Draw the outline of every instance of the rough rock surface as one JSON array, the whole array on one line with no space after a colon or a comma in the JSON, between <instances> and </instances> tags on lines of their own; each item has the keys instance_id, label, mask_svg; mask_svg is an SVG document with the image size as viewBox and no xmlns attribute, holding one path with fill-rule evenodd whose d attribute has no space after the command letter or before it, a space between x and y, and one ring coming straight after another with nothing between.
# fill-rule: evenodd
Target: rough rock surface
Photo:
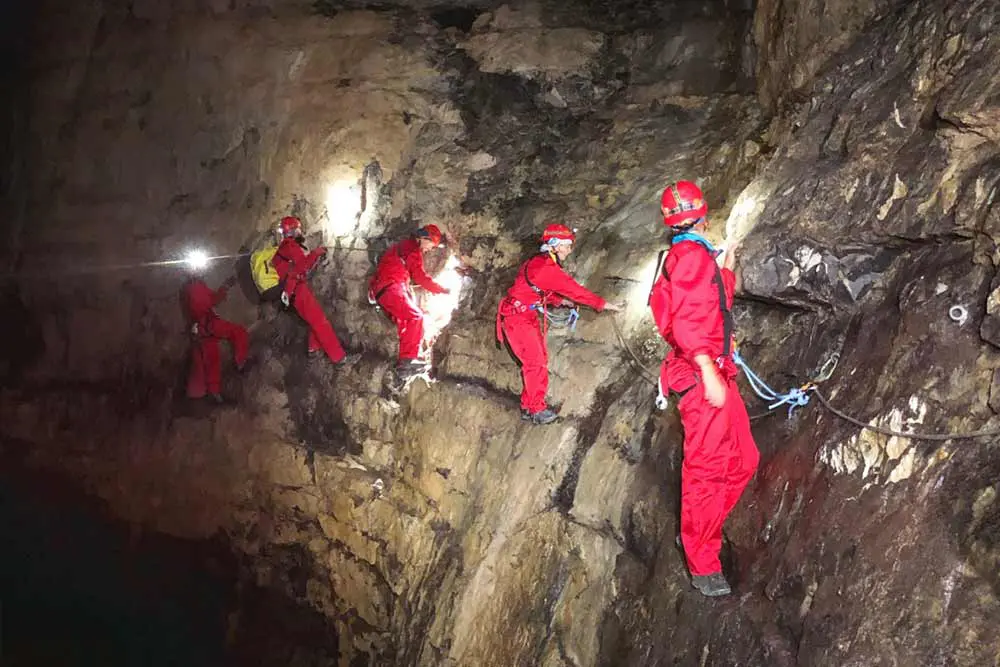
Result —
<instances>
[{"instance_id":1,"label":"rough rock surface","mask_svg":"<svg viewBox=\"0 0 1000 667\"><path fill-rule=\"evenodd\" d=\"M21 465L61 468L134 525L193 539L223 538L241 557L255 582L323 615L337 632L342 665L730 665L993 664L1000 653L995 439L928 443L862 432L816 406L756 422L763 465L727 530L725 559L739 595L716 603L692 593L675 543L680 434L675 414L652 411L653 391L624 354L609 317L585 313L578 331L550 333L552 389L565 420L546 429L526 426L516 413L517 367L493 342L495 305L545 220L560 217L582 230L572 272L597 292L631 302L620 322L630 346L648 367L663 355L644 305L659 238L656 196L665 179L698 174L729 234L745 239L740 322L744 354L776 386L803 381L837 351L841 362L824 390L832 403L867 422L896 429L969 430L993 423L1000 317L995 249L1000 113L993 65L1000 62L999 10L986 0L881 4L824 3L820 19L809 2L759 2L754 16L738 2L571 5L472 3L445 11L414 4L352 9L332 3L131 3L93 0L56 11L41 6L40 43L60 44L32 60L33 85L16 122L29 127L6 199L17 284L3 299L20 324L10 329L0 410L5 436L33 444ZM253 325L255 365L245 377L226 379L231 404L214 410L184 402L179 390L187 343L177 302L178 269L144 263L177 257L194 242L225 255L253 247L278 216L295 211L331 250L331 263L313 280L343 341L362 356L343 368L305 358L301 323L235 294L222 314ZM474 273L461 279L439 254L428 263L462 291L458 302L423 296L439 316L434 383L417 382L399 402L386 396L382 381L396 349L390 324L365 305L365 280L379 251L416 224L433 221L447 228ZM766 117L775 104L788 81L811 94ZM216 282L235 266L225 259L214 264ZM967 307L965 322L948 319L951 305Z\"/></svg>"},{"instance_id":2,"label":"rough rock surface","mask_svg":"<svg viewBox=\"0 0 1000 667\"><path fill-rule=\"evenodd\" d=\"M762 105L773 111L784 100L797 100L806 94L817 73L835 56L856 40L866 27L890 14L905 3L898 0L866 0L842 2L829 2L825 0L759 0L756 4L754 18L753 41L757 48L755 58L758 91Z\"/></svg>"}]
</instances>

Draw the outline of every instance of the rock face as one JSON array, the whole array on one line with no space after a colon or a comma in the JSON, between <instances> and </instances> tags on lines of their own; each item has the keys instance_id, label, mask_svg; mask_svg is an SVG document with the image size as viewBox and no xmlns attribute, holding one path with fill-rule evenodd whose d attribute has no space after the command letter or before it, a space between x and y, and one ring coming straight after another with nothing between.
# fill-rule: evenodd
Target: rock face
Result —
<instances>
[{"instance_id":1,"label":"rock face","mask_svg":"<svg viewBox=\"0 0 1000 667\"><path fill-rule=\"evenodd\" d=\"M863 0L855 2L827 2L823 0L760 0L756 5L753 30L754 42L756 46L756 73L760 101L767 108L773 110L784 100L795 101L806 95L817 73L836 55L854 42L868 25L881 19L905 4L896 0Z\"/></svg>"},{"instance_id":2,"label":"rock face","mask_svg":"<svg viewBox=\"0 0 1000 667\"><path fill-rule=\"evenodd\" d=\"M739 596L710 603L691 591L675 546L680 433L675 413L652 410L653 387L637 372L608 315L585 314L576 332L550 331L551 394L561 405L562 423L539 429L518 419L518 367L493 343L495 306L548 218L568 221L581 231L571 271L594 291L630 304L618 323L638 362L652 368L664 354L644 306L660 239L657 198L665 180L696 175L709 195L716 225L745 240L739 319L744 356L775 385L802 383L836 351L841 360L823 395L862 422L897 430L966 431L992 424L998 324L994 199L999 143L997 8L985 0L897 3L759 2L754 14L740 3L492 4L387 3L374 10L326 3L131 3L95 0L69 9L38 6L36 43L49 44L32 59L30 92L16 108L5 210L16 282L3 296L10 319L0 406L5 436L33 444L20 465L62 469L134 525L193 539L221 538L240 556L252 581L327 619L345 665L731 665L992 664L998 655L996 440L921 441L863 431L815 405L755 422L762 466L727 530L726 562ZM231 404L214 409L185 402L179 389L188 346L176 298L182 276L169 261L196 245L227 256L253 248L279 216L297 213L332 259L312 281L345 344L361 356L342 368L306 358L301 323L240 294L222 306L224 316L253 325L253 369L226 382ZM417 382L400 401L387 396L382 382L395 354L394 328L364 299L374 258L416 223L444 226L474 273L463 279L439 253L427 263L461 290L456 301L422 295L436 319L435 382ZM211 282L246 268L232 257L215 262Z\"/></svg>"}]
</instances>

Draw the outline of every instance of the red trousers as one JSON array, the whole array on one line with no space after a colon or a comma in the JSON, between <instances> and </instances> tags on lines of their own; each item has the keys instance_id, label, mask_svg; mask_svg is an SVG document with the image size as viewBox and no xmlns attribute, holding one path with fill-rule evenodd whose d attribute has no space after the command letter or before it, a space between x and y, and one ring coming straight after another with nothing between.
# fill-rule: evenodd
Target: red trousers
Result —
<instances>
[{"instance_id":1,"label":"red trousers","mask_svg":"<svg viewBox=\"0 0 1000 667\"><path fill-rule=\"evenodd\" d=\"M424 314L417 304L412 292L406 284L399 282L387 286L378 299L378 303L386 312L396 325L399 342L399 353L397 358L401 361L415 359L419 357L424 328Z\"/></svg>"},{"instance_id":2,"label":"red trousers","mask_svg":"<svg viewBox=\"0 0 1000 667\"><path fill-rule=\"evenodd\" d=\"M684 395L678 406L684 431L681 495L680 532L690 572L694 575L708 575L722 571L719 556L722 543L722 527L726 518L736 504L758 465L759 453L752 437L749 418L734 378L728 378L725 405L720 409L713 408L704 398L704 385L700 382Z\"/></svg>"},{"instance_id":3,"label":"red trousers","mask_svg":"<svg viewBox=\"0 0 1000 667\"><path fill-rule=\"evenodd\" d=\"M206 393L217 394L221 392L221 372L220 343L224 340L228 340L233 349L235 363L240 366L246 361L248 353L248 333L244 327L220 318L213 318L206 325L208 331L196 339L192 350L191 363L187 386L187 395L192 398L202 398Z\"/></svg>"},{"instance_id":4,"label":"red trousers","mask_svg":"<svg viewBox=\"0 0 1000 667\"><path fill-rule=\"evenodd\" d=\"M313 294L308 284L300 282L295 286L293 295L291 295L292 305L298 313L310 328L308 347L310 352L322 349L332 362L339 363L346 355L322 307Z\"/></svg>"},{"instance_id":5,"label":"red trousers","mask_svg":"<svg viewBox=\"0 0 1000 667\"><path fill-rule=\"evenodd\" d=\"M500 324L504 335L512 351L521 363L523 386L521 397L521 408L534 413L546 408L545 396L548 388L548 360L546 340L543 335L537 312L530 311L502 316Z\"/></svg>"}]
</instances>

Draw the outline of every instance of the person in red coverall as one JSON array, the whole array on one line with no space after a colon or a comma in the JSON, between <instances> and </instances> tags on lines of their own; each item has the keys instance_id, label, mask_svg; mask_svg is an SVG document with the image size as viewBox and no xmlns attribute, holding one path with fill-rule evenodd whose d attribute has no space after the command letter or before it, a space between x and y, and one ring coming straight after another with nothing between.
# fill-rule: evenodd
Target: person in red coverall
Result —
<instances>
[{"instance_id":1,"label":"person in red coverall","mask_svg":"<svg viewBox=\"0 0 1000 667\"><path fill-rule=\"evenodd\" d=\"M679 397L678 407L684 431L680 525L680 536L694 587L708 597L732 593L721 567L722 526L757 468L760 455L752 437L748 415L735 381L738 371L732 359L732 305L735 288L735 247L726 252L723 269L715 261L719 253L701 234L708 228L707 207L700 189L690 181L679 181L665 190L660 201L665 223L673 233L672 245L650 295L650 305L658 329L671 348L662 365L659 381L661 406L666 390Z\"/></svg>"},{"instance_id":2,"label":"person in red coverall","mask_svg":"<svg viewBox=\"0 0 1000 667\"><path fill-rule=\"evenodd\" d=\"M216 402L222 402L221 389L221 374L220 341L227 340L232 346L237 369L242 370L247 361L248 351L248 332L244 327L219 317L213 308L226 299L228 290L236 280L231 278L217 290L212 290L198 275L191 275L184 288L184 301L194 337L187 387L187 395L191 398L201 398L207 394Z\"/></svg>"},{"instance_id":3,"label":"person in red coverall","mask_svg":"<svg viewBox=\"0 0 1000 667\"><path fill-rule=\"evenodd\" d=\"M424 331L424 314L418 305L410 286L411 280L424 289L434 294L446 294L451 292L433 280L424 270L423 253L441 245L442 233L436 225L431 224L421 228L412 237L391 246L381 257L369 285L369 301L382 307L396 325L399 339L399 348L396 372L398 379L404 380L426 369L427 363L420 359L420 349Z\"/></svg>"},{"instance_id":4,"label":"person in red coverall","mask_svg":"<svg viewBox=\"0 0 1000 667\"><path fill-rule=\"evenodd\" d=\"M282 285L281 298L286 307L294 308L310 328L308 350L311 355L322 350L334 365L345 361L346 355L322 307L315 297L308 284L308 274L320 258L326 254L326 248L321 246L306 254L301 221L297 217L287 216L280 221L279 230L282 240L272 260Z\"/></svg>"},{"instance_id":5,"label":"person in red coverall","mask_svg":"<svg viewBox=\"0 0 1000 667\"><path fill-rule=\"evenodd\" d=\"M548 424L559 418L554 411L547 407L545 399L548 383L546 331L542 327L548 307L572 305L576 303L588 306L599 312L621 310L621 306L607 303L604 299L581 286L563 270L562 264L572 251L575 238L574 232L562 224L551 224L544 230L540 253L520 266L514 283L500 303L497 316L497 340L506 342L521 364L523 387L521 395L521 418L534 424Z\"/></svg>"}]
</instances>

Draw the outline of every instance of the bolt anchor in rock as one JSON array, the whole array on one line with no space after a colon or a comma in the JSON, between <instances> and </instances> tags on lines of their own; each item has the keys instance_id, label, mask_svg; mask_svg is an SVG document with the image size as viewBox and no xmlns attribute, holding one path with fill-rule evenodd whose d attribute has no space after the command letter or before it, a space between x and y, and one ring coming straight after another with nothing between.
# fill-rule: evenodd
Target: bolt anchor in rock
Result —
<instances>
[{"instance_id":1,"label":"bolt anchor in rock","mask_svg":"<svg viewBox=\"0 0 1000 667\"><path fill-rule=\"evenodd\" d=\"M948 310L949 318L960 326L963 326L968 319L969 315L968 309L963 305L954 305Z\"/></svg>"}]
</instances>

